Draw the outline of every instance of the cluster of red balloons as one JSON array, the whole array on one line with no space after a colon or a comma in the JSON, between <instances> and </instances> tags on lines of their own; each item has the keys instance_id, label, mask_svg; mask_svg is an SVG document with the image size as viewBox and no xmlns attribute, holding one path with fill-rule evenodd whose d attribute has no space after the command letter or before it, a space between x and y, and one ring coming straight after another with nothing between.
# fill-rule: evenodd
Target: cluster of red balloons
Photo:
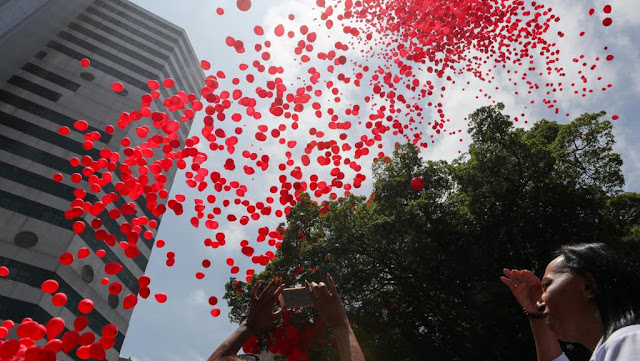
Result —
<instances>
[{"instance_id":1,"label":"cluster of red balloons","mask_svg":"<svg viewBox=\"0 0 640 361\"><path fill-rule=\"evenodd\" d=\"M321 214L331 211L325 200L348 195L367 181L361 164L379 160L389 162L384 141L400 139L426 149L439 133L458 137L461 130L448 130L449 119L444 112L446 92L460 76L470 74L483 83L492 84L498 71L506 72L517 93L525 94L558 114L560 107L552 94L571 89L582 98L593 91L586 86L601 59L589 60L579 55L572 61L582 65L577 82L562 82L569 72L562 65L556 37L564 37L563 31L552 31L560 20L547 5L519 0L490 1L476 0L348 0L334 3L316 0L318 18L314 24L278 24L273 31L275 41L291 44L290 55L304 72L293 82L285 77L286 69L272 61L272 43L262 26L254 26L255 44L228 36L225 44L248 59L238 65L241 75L227 80L227 74L204 59L200 64L207 75L199 94L175 90L174 79L148 80L148 92L141 97L139 107L123 113L104 129L93 129L85 119L58 129L61 134L82 133L84 150L100 149L97 157L86 155L70 158L70 164L77 170L67 180L75 185L74 198L65 214L74 232L88 238L88 226L104 247L94 253L96 257L105 258L107 247L120 247L128 258L140 257L139 240L155 238L159 217L168 211L181 216L192 201L180 193L170 199L167 184L169 174L177 169L185 171L186 185L194 190L192 226L215 232L203 241L204 247L223 248L228 240L219 223L242 226L261 223L264 217L286 217L305 191L319 204ZM13 324L0 326L0 359L7 360L19 354L34 360L50 360L59 351L70 352L77 347L77 357L101 359L114 342L114 325L107 325L98 343L93 332L78 333L85 329L87 316L79 316L71 330L56 338L62 332L59 319L43 325L26 318L18 327L20 340L2 341ZM273 260L287 229L262 225L253 241L241 240L241 254L261 268ZM271 351L304 360L313 331L281 326L271 336ZM145 275L138 278L139 293L124 295L122 308L135 308L139 296L145 299L151 295L150 278ZM55 280L46 280L41 286L56 307L66 306L68 299ZM120 140L121 152L102 145L102 136L133 127L136 136ZM178 132L184 123L193 121L200 112L203 118L202 131L182 141ZM91 256L86 246L75 255L66 251L59 258L63 266ZM349 40L335 41L327 50L317 41L326 30ZM121 294L125 287L118 281L103 277L101 282L111 294ZM114 277L125 268L120 262L106 262L104 272ZM92 300L85 299L73 307L90 316L94 306ZM418 192L424 188L425 180L420 176L413 178L406 187ZM102 221L108 218L119 222L118 235L107 230ZM221 164L207 165L211 152L219 152L225 159ZM195 277L203 280L212 262L205 259ZM227 260L230 275L243 274L233 258ZM209 300L213 318L221 315L214 295ZM236 0L238 10L250 11L251 0ZM117 80L110 86L115 93L123 93L125 85ZM158 303L167 303L168 295L157 291L153 296ZM244 280L250 282L255 272L254 267L244 270ZM167 252L166 266L175 264L175 251ZM248 197L249 192L267 190L265 198ZM137 201L143 199L152 218L143 213ZM41 347L33 343L47 336L47 346ZM9 276L9 268L0 266L0 277ZM56 182L65 182L62 172L52 176ZM363 97L348 97L344 92L354 90ZM89 58L79 61L82 68L91 67ZM162 103L164 109L152 109L155 99ZM268 178L275 179L273 185L255 181ZM491 100L491 92L483 91L478 95ZM538 82L542 77L555 76L554 81ZM160 87L172 94L162 99ZM157 239L156 248L163 248L166 242ZM612 25L610 16L602 22L605 27ZM310 138L303 142L300 126ZM359 58L352 54L353 49L362 49ZM615 57L608 53L602 57L611 62ZM106 185L113 185L113 191L105 192ZM602 12L611 14L610 4ZM90 193L99 200L88 201ZM254 350L253 340L247 347Z\"/></svg>"}]
</instances>

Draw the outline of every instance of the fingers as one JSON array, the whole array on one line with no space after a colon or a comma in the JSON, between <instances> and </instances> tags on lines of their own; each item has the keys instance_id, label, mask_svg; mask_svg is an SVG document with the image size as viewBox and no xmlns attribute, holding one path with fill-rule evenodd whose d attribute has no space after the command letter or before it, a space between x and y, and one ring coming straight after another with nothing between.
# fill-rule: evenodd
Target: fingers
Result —
<instances>
[{"instance_id":1,"label":"fingers","mask_svg":"<svg viewBox=\"0 0 640 361\"><path fill-rule=\"evenodd\" d=\"M272 314L273 318L276 319L280 317L283 313L287 312L286 308L282 307L284 308L281 308L277 311L273 313Z\"/></svg>"},{"instance_id":2,"label":"fingers","mask_svg":"<svg viewBox=\"0 0 640 361\"><path fill-rule=\"evenodd\" d=\"M337 289L335 285L335 283L333 279L329 273L327 273L327 278L332 296L338 297L338 294Z\"/></svg>"},{"instance_id":3,"label":"fingers","mask_svg":"<svg viewBox=\"0 0 640 361\"><path fill-rule=\"evenodd\" d=\"M515 269L511 270L505 268L503 271L505 278L506 278L513 282L516 286L520 283L539 282L539 280L531 271L527 270L519 270Z\"/></svg>"},{"instance_id":4,"label":"fingers","mask_svg":"<svg viewBox=\"0 0 640 361\"><path fill-rule=\"evenodd\" d=\"M251 291L250 294L252 302L258 301L257 300L257 295L256 297L257 290L260 284L260 281L258 281L254 286Z\"/></svg>"},{"instance_id":5,"label":"fingers","mask_svg":"<svg viewBox=\"0 0 640 361\"><path fill-rule=\"evenodd\" d=\"M541 281L534 273L528 270L525 270L522 272L524 277L530 282L539 284Z\"/></svg>"},{"instance_id":6,"label":"fingers","mask_svg":"<svg viewBox=\"0 0 640 361\"><path fill-rule=\"evenodd\" d=\"M276 277L265 287L258 297L260 300L265 298L265 296L270 294L273 290L273 288L276 283L278 278Z\"/></svg>"},{"instance_id":7,"label":"fingers","mask_svg":"<svg viewBox=\"0 0 640 361\"><path fill-rule=\"evenodd\" d=\"M261 301L271 302L276 300L284 288L284 286L282 283L282 278L276 277L270 282L260 294L259 296L256 296L258 286L261 285L259 281L253 288L251 292L251 298L254 303Z\"/></svg>"},{"instance_id":8,"label":"fingers","mask_svg":"<svg viewBox=\"0 0 640 361\"><path fill-rule=\"evenodd\" d=\"M503 276L499 279L507 286L508 286L511 291L514 292L516 288L516 284L510 279L506 277Z\"/></svg>"},{"instance_id":9,"label":"fingers","mask_svg":"<svg viewBox=\"0 0 640 361\"><path fill-rule=\"evenodd\" d=\"M524 277L522 275L521 271L515 269L511 271L511 275L513 276L509 277L517 284L517 283L521 283L525 281Z\"/></svg>"},{"instance_id":10,"label":"fingers","mask_svg":"<svg viewBox=\"0 0 640 361\"><path fill-rule=\"evenodd\" d=\"M312 290L313 288L312 284L316 284L312 282L310 284L306 279L305 281L305 287L307 290L307 292L313 304L315 305L316 299L316 298Z\"/></svg>"}]
</instances>

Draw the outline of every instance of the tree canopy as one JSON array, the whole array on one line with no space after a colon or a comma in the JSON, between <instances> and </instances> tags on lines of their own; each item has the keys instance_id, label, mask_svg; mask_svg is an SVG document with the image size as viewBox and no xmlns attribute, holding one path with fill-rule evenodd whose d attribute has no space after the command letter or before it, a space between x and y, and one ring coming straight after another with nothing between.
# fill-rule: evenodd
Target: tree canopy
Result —
<instances>
[{"instance_id":1,"label":"tree canopy","mask_svg":"<svg viewBox=\"0 0 640 361\"><path fill-rule=\"evenodd\" d=\"M613 149L612 123L603 119L605 112L584 114L565 125L541 119L529 130L515 128L500 104L481 108L470 115L469 133L472 139L468 152L452 162L423 160L411 144L396 146L393 156L385 161L378 159L374 165L374 191L370 197L352 196L317 204L302 192L282 228L284 239L275 259L248 283L232 280L226 285L231 320L241 322L248 308L248 291L255 282L283 274L289 287L299 285L305 280L323 281L327 271L333 275L355 331L368 360L535 360L535 350L527 319L508 290L499 280L502 268L527 268L540 275L558 247L566 243L604 242L624 251L636 260L640 260L640 194L623 192L622 159ZM309 309L289 316L273 331L253 340L253 347L262 347L294 359L337 360L337 355L326 330ZM586 351L568 344L568 352L578 359L589 359ZM413 177L422 177L426 186L417 192L409 186Z\"/></svg>"}]
</instances>

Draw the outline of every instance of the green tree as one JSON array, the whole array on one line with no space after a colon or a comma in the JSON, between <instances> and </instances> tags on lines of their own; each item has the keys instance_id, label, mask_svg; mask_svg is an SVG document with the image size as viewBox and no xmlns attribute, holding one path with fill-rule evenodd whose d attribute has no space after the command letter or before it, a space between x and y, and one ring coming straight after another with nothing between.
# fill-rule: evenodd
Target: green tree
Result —
<instances>
[{"instance_id":1,"label":"green tree","mask_svg":"<svg viewBox=\"0 0 640 361\"><path fill-rule=\"evenodd\" d=\"M565 126L542 119L528 131L515 127L500 105L477 109L470 117L469 132L473 140L468 153L451 163L421 160L413 145L399 145L388 162L378 160L374 165L374 191L370 198L352 196L317 205L304 193L288 217L283 242L274 261L249 284L230 280L225 297L232 308L230 316L234 322L242 321L248 306L246 292L256 281L284 275L289 286L300 284L303 279L321 281L327 271L334 275L351 321L368 360L535 360L535 352L527 321L507 289L498 281L502 268L529 268L540 274L556 248L565 243L600 241L617 244L640 260L640 195L622 192L621 157L611 150L614 143L611 123L601 119L605 113L584 114ZM311 360L338 359L334 347L329 343L312 344ZM314 314L308 309L286 321L307 328ZM410 179L422 176L426 184L420 192L409 188ZM579 359L585 357L585 350L569 345L569 352ZM268 347L267 335L262 335L262 346Z\"/></svg>"}]
</instances>

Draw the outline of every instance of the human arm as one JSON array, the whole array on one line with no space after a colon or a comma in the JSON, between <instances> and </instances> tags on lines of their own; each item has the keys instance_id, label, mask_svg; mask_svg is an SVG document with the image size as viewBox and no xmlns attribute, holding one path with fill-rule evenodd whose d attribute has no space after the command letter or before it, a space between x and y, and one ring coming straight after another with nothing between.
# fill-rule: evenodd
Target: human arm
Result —
<instances>
[{"instance_id":1,"label":"human arm","mask_svg":"<svg viewBox=\"0 0 640 361\"><path fill-rule=\"evenodd\" d=\"M282 282L282 278L274 278L257 297L257 290L259 283L254 286L250 293L251 301L248 313L246 318L234 332L226 339L222 342L209 358L208 361L213 361L242 360L234 356L251 336L257 334L263 329L272 326L274 320L281 315L284 309L281 309L274 313L273 310L274 305L283 288Z\"/></svg>"},{"instance_id":2,"label":"human arm","mask_svg":"<svg viewBox=\"0 0 640 361\"><path fill-rule=\"evenodd\" d=\"M531 315L540 315L540 311L537 303L541 300L542 290L541 280L530 271L526 270L513 270L503 269L504 276L499 279L509 288L516 299L527 313ZM538 361L568 361L561 348L558 339L548 326L543 318L530 317L530 323L535 343Z\"/></svg>"},{"instance_id":3,"label":"human arm","mask_svg":"<svg viewBox=\"0 0 640 361\"><path fill-rule=\"evenodd\" d=\"M341 361L365 361L364 356L357 340L350 325L345 309L340 299L334 282L331 276L327 273L328 287L323 283L305 282L307 289L317 311L331 329L335 337L340 356Z\"/></svg>"}]
</instances>

